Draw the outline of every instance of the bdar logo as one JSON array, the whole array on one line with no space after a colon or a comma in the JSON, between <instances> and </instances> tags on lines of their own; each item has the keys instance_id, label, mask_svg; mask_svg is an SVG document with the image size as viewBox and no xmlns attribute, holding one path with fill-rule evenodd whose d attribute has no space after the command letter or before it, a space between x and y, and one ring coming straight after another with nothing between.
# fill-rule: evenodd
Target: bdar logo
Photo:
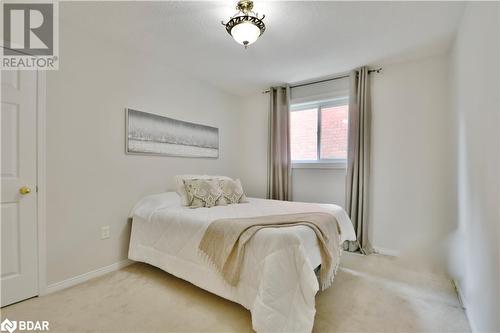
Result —
<instances>
[{"instance_id":1,"label":"bdar logo","mask_svg":"<svg viewBox=\"0 0 500 333\"><path fill-rule=\"evenodd\" d=\"M24 321L26 320L11 321L6 318L0 325L0 331L4 332L5 331L12 333L17 330L22 331L49 331L49 321L30 321L32 320Z\"/></svg>"},{"instance_id":2,"label":"bdar logo","mask_svg":"<svg viewBox=\"0 0 500 333\"><path fill-rule=\"evenodd\" d=\"M9 333L13 333L17 328L17 322L15 321L10 321L7 317L0 325L0 330L3 331L8 331Z\"/></svg>"}]
</instances>

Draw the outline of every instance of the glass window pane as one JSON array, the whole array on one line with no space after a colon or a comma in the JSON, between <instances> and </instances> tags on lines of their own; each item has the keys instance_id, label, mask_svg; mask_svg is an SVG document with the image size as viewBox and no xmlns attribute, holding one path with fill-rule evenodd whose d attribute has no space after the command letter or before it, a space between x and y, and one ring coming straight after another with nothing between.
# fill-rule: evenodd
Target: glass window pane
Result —
<instances>
[{"instance_id":1,"label":"glass window pane","mask_svg":"<svg viewBox=\"0 0 500 333\"><path fill-rule=\"evenodd\" d=\"M308 160L317 160L317 125L318 117L317 110L315 107L314 109L310 109L298 111L292 111L290 114L291 150L291 158L293 161Z\"/></svg>"},{"instance_id":2,"label":"glass window pane","mask_svg":"<svg viewBox=\"0 0 500 333\"><path fill-rule=\"evenodd\" d=\"M321 113L321 145L320 149L321 153L321 159L347 159L348 108L348 105L343 105L339 106L322 108Z\"/></svg>"}]
</instances>

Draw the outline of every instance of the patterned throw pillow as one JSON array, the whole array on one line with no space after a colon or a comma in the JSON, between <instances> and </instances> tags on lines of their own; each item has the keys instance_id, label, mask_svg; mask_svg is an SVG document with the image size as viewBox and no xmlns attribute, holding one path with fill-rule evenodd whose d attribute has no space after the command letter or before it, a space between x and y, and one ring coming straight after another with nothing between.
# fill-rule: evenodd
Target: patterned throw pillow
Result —
<instances>
[{"instance_id":1,"label":"patterned throw pillow","mask_svg":"<svg viewBox=\"0 0 500 333\"><path fill-rule=\"evenodd\" d=\"M192 208L206 207L208 208L213 207L217 205L227 205L226 201L222 194L222 191L219 185L219 180L213 179L191 179L187 180L184 180L184 182L186 189L188 201L188 206Z\"/></svg>"},{"instance_id":2,"label":"patterned throw pillow","mask_svg":"<svg viewBox=\"0 0 500 333\"><path fill-rule=\"evenodd\" d=\"M202 179L209 180L214 179L212 180L218 179L216 180L223 179L232 179L230 178L225 176L205 175L191 175L186 174L182 175L178 175L174 176L174 182L176 189L176 191L180 197L182 206L189 206L188 197L188 196L184 182L184 180L189 180L196 179L200 180Z\"/></svg>"},{"instance_id":3,"label":"patterned throw pillow","mask_svg":"<svg viewBox=\"0 0 500 333\"><path fill-rule=\"evenodd\" d=\"M232 204L248 202L242 187L240 179L234 180L227 180L223 179L219 181L221 190L223 195L227 202L227 203Z\"/></svg>"}]
</instances>

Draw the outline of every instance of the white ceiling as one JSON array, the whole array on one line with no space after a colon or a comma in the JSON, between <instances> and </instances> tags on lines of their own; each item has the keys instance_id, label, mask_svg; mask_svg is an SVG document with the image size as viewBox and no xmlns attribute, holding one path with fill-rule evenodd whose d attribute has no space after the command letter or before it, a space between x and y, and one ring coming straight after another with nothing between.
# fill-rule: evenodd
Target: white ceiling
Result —
<instances>
[{"instance_id":1,"label":"white ceiling","mask_svg":"<svg viewBox=\"0 0 500 333\"><path fill-rule=\"evenodd\" d=\"M235 1L174 2L60 2L61 19L127 47L139 49L150 61L174 66L180 70L231 93L244 96L278 83L291 83L346 71L355 67L366 64L376 66L445 52L449 47L463 10L463 3L451 2L397 2L255 1L254 9L260 14L266 14L265 22L267 29L263 36L246 50L231 39L220 22L234 14Z\"/></svg>"}]
</instances>

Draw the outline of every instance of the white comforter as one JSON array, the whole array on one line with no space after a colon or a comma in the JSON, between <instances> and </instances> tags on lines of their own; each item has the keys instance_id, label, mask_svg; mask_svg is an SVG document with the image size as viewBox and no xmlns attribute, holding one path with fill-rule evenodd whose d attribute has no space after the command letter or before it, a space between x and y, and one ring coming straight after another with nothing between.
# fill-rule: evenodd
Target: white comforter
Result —
<instances>
[{"instance_id":1,"label":"white comforter","mask_svg":"<svg viewBox=\"0 0 500 333\"><path fill-rule=\"evenodd\" d=\"M253 329L259 332L310 332L313 326L315 311L315 296L319 286L313 269L321 263L321 259L314 230L304 226L298 226L283 228L268 228L258 231L248 244L238 287L230 287L221 277L198 253L198 245L208 225L216 219L234 217L247 217L318 211L328 212L334 215L338 222L342 241L356 239L353 227L345 211L340 207L335 205L300 203L249 198L249 203L194 209L181 206L179 197L174 191L147 197L140 201L132 211L133 221L129 252L129 259L149 263L215 294L238 303L251 311Z\"/></svg>"}]
</instances>

